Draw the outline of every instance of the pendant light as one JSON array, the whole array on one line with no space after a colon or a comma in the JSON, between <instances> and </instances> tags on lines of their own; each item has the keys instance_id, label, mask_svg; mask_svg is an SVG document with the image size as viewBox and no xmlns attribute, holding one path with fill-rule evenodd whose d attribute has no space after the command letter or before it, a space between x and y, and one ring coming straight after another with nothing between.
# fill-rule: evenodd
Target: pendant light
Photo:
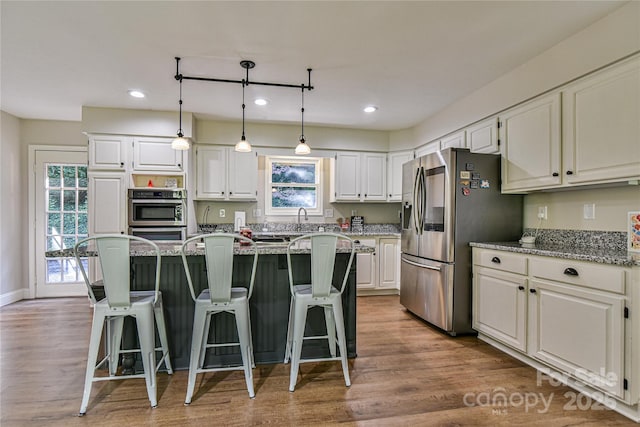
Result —
<instances>
[{"instance_id":1,"label":"pendant light","mask_svg":"<svg viewBox=\"0 0 640 427\"><path fill-rule=\"evenodd\" d=\"M240 152L251 152L252 150L250 143L246 140L245 135L245 109L244 94L244 90L246 83L243 79L242 84L242 135L240 141L236 143L235 147L235 151Z\"/></svg>"},{"instance_id":2,"label":"pendant light","mask_svg":"<svg viewBox=\"0 0 640 427\"><path fill-rule=\"evenodd\" d=\"M311 150L309 146L306 142L304 135L304 86L302 87L301 122L301 135L298 144L295 149L295 155L305 155L310 154Z\"/></svg>"},{"instance_id":3,"label":"pendant light","mask_svg":"<svg viewBox=\"0 0 640 427\"><path fill-rule=\"evenodd\" d=\"M176 150L189 150L190 144L188 140L183 136L182 127L182 79L180 76L179 81L180 88L179 109L179 128L177 133L177 137L171 142L171 147Z\"/></svg>"}]
</instances>

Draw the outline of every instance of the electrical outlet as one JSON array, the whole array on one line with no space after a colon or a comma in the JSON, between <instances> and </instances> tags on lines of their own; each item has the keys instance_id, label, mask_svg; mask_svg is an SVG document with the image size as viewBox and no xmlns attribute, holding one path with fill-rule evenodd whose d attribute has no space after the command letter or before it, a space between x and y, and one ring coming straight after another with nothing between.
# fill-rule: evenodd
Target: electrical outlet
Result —
<instances>
[{"instance_id":1,"label":"electrical outlet","mask_svg":"<svg viewBox=\"0 0 640 427\"><path fill-rule=\"evenodd\" d=\"M253 212L253 217L256 218L261 217L262 215L261 209L257 208L259 209L254 209Z\"/></svg>"},{"instance_id":2,"label":"electrical outlet","mask_svg":"<svg viewBox=\"0 0 640 427\"><path fill-rule=\"evenodd\" d=\"M537 218L539 219L546 220L548 219L547 210L547 206L540 206L538 207L538 211Z\"/></svg>"},{"instance_id":3,"label":"electrical outlet","mask_svg":"<svg viewBox=\"0 0 640 427\"><path fill-rule=\"evenodd\" d=\"M356 216L357 214L357 210L352 210L351 212L351 216Z\"/></svg>"},{"instance_id":4,"label":"electrical outlet","mask_svg":"<svg viewBox=\"0 0 640 427\"><path fill-rule=\"evenodd\" d=\"M220 218L224 218L226 216L226 212L225 209L220 209L219 212L219 216Z\"/></svg>"},{"instance_id":5,"label":"electrical outlet","mask_svg":"<svg viewBox=\"0 0 640 427\"><path fill-rule=\"evenodd\" d=\"M583 207L583 218L592 220L595 219L595 204L591 203L592 204L584 204Z\"/></svg>"},{"instance_id":6,"label":"electrical outlet","mask_svg":"<svg viewBox=\"0 0 640 427\"><path fill-rule=\"evenodd\" d=\"M324 212L324 217L328 218L332 218L334 215L334 210L332 209L325 209Z\"/></svg>"}]
</instances>

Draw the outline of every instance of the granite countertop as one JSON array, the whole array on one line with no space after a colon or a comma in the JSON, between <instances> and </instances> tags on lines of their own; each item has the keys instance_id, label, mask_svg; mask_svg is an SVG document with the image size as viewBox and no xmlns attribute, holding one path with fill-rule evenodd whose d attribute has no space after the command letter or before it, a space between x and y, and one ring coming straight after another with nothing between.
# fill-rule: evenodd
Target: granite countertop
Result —
<instances>
[{"instance_id":1,"label":"granite countertop","mask_svg":"<svg viewBox=\"0 0 640 427\"><path fill-rule=\"evenodd\" d=\"M267 243L257 243L258 255L286 254L288 242L271 242ZM180 250L181 244L175 243L156 243L160 249L161 256L180 256ZM156 254L146 245L132 243L130 247L130 256L138 257L145 256L152 256ZM310 254L311 252L309 241L295 243L290 253L295 254ZM67 249L47 251L44 256L53 258L60 257L72 257L74 256L72 247ZM200 244L193 243L187 246L185 253L189 256L199 256L204 255L204 247ZM234 250L234 255L248 255L253 254L253 248L250 246L241 246L236 242ZM371 253L375 251L375 248L357 243L355 246L355 253ZM347 253L350 251L344 241L339 241L336 253ZM90 249L86 252L86 256L96 256L95 250Z\"/></svg>"},{"instance_id":2,"label":"granite countertop","mask_svg":"<svg viewBox=\"0 0 640 427\"><path fill-rule=\"evenodd\" d=\"M567 259L593 262L606 264L626 266L640 266L640 253L632 253L625 250L608 249L589 247L564 245L560 243L549 243L521 244L518 242L471 242L470 246L479 248L499 250L534 255L546 256Z\"/></svg>"}]
</instances>

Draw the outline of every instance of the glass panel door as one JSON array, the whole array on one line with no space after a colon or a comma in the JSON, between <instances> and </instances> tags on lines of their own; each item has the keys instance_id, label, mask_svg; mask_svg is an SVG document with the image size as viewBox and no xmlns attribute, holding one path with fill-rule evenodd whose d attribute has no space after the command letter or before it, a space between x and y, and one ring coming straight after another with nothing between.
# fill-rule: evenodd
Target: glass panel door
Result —
<instances>
[{"instance_id":1,"label":"glass panel door","mask_svg":"<svg viewBox=\"0 0 640 427\"><path fill-rule=\"evenodd\" d=\"M86 288L76 260L73 256L65 257L46 257L45 252L64 249L72 249L77 241L88 235L88 198L87 157L86 152L44 151L36 151L36 260L36 297L72 296L86 294ZM82 258L81 262L88 268L88 260Z\"/></svg>"}]
</instances>

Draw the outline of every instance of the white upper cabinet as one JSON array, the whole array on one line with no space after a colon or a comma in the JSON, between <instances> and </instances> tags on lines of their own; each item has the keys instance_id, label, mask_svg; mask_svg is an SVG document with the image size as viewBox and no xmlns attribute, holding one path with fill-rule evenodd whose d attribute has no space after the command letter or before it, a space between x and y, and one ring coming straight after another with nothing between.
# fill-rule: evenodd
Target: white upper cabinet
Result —
<instances>
[{"instance_id":1,"label":"white upper cabinet","mask_svg":"<svg viewBox=\"0 0 640 427\"><path fill-rule=\"evenodd\" d=\"M386 192L386 153L364 153L362 159L362 174L361 179L362 201L385 201L387 197Z\"/></svg>"},{"instance_id":2,"label":"white upper cabinet","mask_svg":"<svg viewBox=\"0 0 640 427\"><path fill-rule=\"evenodd\" d=\"M467 148L466 133L467 131L464 130L448 135L446 137L442 138L440 142L441 148L443 150L447 148Z\"/></svg>"},{"instance_id":3,"label":"white upper cabinet","mask_svg":"<svg viewBox=\"0 0 640 427\"><path fill-rule=\"evenodd\" d=\"M335 189L334 194L335 200L342 201L359 201L361 198L360 184L361 174L360 163L361 157L360 153L354 152L342 152L335 155L335 171L334 175L335 185Z\"/></svg>"},{"instance_id":4,"label":"white upper cabinet","mask_svg":"<svg viewBox=\"0 0 640 427\"><path fill-rule=\"evenodd\" d=\"M638 178L640 174L640 57L602 71L569 86L563 90L563 158L565 179L568 184L617 181Z\"/></svg>"},{"instance_id":5,"label":"white upper cabinet","mask_svg":"<svg viewBox=\"0 0 640 427\"><path fill-rule=\"evenodd\" d=\"M236 152L233 148L229 148L228 154L229 164L227 176L229 196L229 200L255 200L257 196L258 168L258 154L254 151L247 153Z\"/></svg>"},{"instance_id":6,"label":"white upper cabinet","mask_svg":"<svg viewBox=\"0 0 640 427\"><path fill-rule=\"evenodd\" d=\"M496 116L473 125L466 129L467 135L467 142L471 152L480 153L498 154L500 150L499 144L498 125L498 119Z\"/></svg>"},{"instance_id":7,"label":"white upper cabinet","mask_svg":"<svg viewBox=\"0 0 640 427\"><path fill-rule=\"evenodd\" d=\"M120 136L96 135L89 136L89 169L102 170L115 170L122 171L126 170L127 152L129 138Z\"/></svg>"},{"instance_id":8,"label":"white upper cabinet","mask_svg":"<svg viewBox=\"0 0 640 427\"><path fill-rule=\"evenodd\" d=\"M440 150L440 140L436 140L428 143L420 147L415 150L415 158L421 157L427 154L430 154L436 152Z\"/></svg>"},{"instance_id":9,"label":"white upper cabinet","mask_svg":"<svg viewBox=\"0 0 640 427\"><path fill-rule=\"evenodd\" d=\"M126 203L127 199L126 194L125 173L120 172L94 172L89 174L88 201L89 199L89 234L122 234L126 233L126 214L127 210Z\"/></svg>"},{"instance_id":10,"label":"white upper cabinet","mask_svg":"<svg viewBox=\"0 0 640 427\"><path fill-rule=\"evenodd\" d=\"M556 93L538 99L508 111L500 115L501 124L500 129L502 143L502 191L506 192L542 188L561 184L560 167L561 150L560 105L560 94Z\"/></svg>"},{"instance_id":11,"label":"white upper cabinet","mask_svg":"<svg viewBox=\"0 0 640 427\"><path fill-rule=\"evenodd\" d=\"M403 164L413 159L413 151L402 151L400 152L392 152L387 155L387 201L401 201L402 195L402 168Z\"/></svg>"},{"instance_id":12,"label":"white upper cabinet","mask_svg":"<svg viewBox=\"0 0 640 427\"><path fill-rule=\"evenodd\" d=\"M137 137L133 139L133 170L138 171L160 171L183 172L183 150L176 150L171 147L171 139L165 138Z\"/></svg>"},{"instance_id":13,"label":"white upper cabinet","mask_svg":"<svg viewBox=\"0 0 640 427\"><path fill-rule=\"evenodd\" d=\"M196 199L236 200L257 200L257 185L258 161L256 152L244 153L236 153L232 147L210 146L198 146L196 150Z\"/></svg>"},{"instance_id":14,"label":"white upper cabinet","mask_svg":"<svg viewBox=\"0 0 640 427\"><path fill-rule=\"evenodd\" d=\"M358 202L375 201L386 201L387 197L386 190L386 153L352 152L341 152L336 154L334 168L332 176L334 189L332 201L354 201Z\"/></svg>"}]
</instances>

